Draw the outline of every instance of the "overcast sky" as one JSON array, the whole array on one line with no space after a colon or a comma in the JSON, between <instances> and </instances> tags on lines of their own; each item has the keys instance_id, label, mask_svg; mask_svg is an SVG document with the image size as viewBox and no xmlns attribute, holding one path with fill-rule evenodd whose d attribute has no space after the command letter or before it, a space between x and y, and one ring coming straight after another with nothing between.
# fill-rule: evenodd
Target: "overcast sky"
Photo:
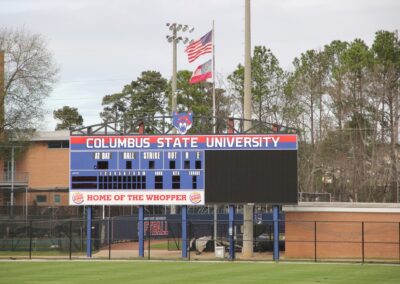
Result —
<instances>
[{"instance_id":1,"label":"overcast sky","mask_svg":"<svg viewBox=\"0 0 400 284\"><path fill-rule=\"evenodd\" d=\"M190 36L196 40L211 29L213 20L215 20L216 64L216 72L224 77L233 71L238 63L244 62L244 0L54 0L0 0L0 26L18 28L24 27L32 32L41 34L45 37L57 63L60 68L60 79L45 106L49 112L41 130L53 130L56 123L52 117L52 111L65 105L76 107L83 116L85 125L100 123L101 100L104 95L121 91L124 85L134 80L145 70L158 70L169 80L172 73L172 45L164 38L169 32L165 24L170 21L194 26L195 30ZM321 49L325 45L336 39L351 41L357 38L364 39L369 46L372 42L376 31L382 29L392 31L400 28L400 0L252 0L252 45L264 45L272 50L285 70L292 70L292 59L308 49ZM197 65L206 61L208 57L204 56L192 64L188 64L181 44L178 50L178 70L185 69L194 70Z\"/></svg>"}]
</instances>

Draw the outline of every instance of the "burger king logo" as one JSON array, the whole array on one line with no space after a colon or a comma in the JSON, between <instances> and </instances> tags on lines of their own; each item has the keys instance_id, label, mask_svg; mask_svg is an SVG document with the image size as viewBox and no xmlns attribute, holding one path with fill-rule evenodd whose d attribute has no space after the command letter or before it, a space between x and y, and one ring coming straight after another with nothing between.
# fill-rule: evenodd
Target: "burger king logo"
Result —
<instances>
[{"instance_id":1,"label":"burger king logo","mask_svg":"<svg viewBox=\"0 0 400 284\"><path fill-rule=\"evenodd\" d=\"M197 204L201 202L201 194L197 192L192 192L194 193L191 193L189 197L190 201L194 204Z\"/></svg>"},{"instance_id":2,"label":"burger king logo","mask_svg":"<svg viewBox=\"0 0 400 284\"><path fill-rule=\"evenodd\" d=\"M84 199L84 198L83 194L79 192L74 192L76 193L73 193L72 197L72 201L76 204L80 204L83 203Z\"/></svg>"}]
</instances>

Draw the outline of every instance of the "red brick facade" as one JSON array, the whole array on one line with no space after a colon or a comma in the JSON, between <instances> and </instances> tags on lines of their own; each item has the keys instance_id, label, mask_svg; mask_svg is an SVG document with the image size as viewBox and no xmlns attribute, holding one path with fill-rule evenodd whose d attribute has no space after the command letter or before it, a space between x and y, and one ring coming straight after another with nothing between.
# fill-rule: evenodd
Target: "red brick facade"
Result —
<instances>
[{"instance_id":1,"label":"red brick facade","mask_svg":"<svg viewBox=\"0 0 400 284\"><path fill-rule=\"evenodd\" d=\"M352 209L348 209L348 212L327 212L325 211L330 209L324 209L325 212L311 211L305 212L295 212L287 211L285 215L285 234L286 244L285 257L289 259L334 259L362 259L363 255L365 259L399 259L400 247L400 212L387 212L397 210L387 210L387 208L382 208L382 212L368 212L368 207L362 212L356 212ZM346 211L345 207L342 211Z\"/></svg>"}]
</instances>

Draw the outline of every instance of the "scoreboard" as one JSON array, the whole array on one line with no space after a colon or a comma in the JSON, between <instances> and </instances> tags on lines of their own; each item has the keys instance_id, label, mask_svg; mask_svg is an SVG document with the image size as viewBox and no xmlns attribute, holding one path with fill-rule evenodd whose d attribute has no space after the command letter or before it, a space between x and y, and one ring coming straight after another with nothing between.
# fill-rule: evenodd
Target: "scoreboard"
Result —
<instances>
[{"instance_id":1,"label":"scoreboard","mask_svg":"<svg viewBox=\"0 0 400 284\"><path fill-rule=\"evenodd\" d=\"M248 134L244 135L163 135L91 136L70 136L70 205L202 205L206 203L253 202L297 203L297 135L275 135ZM286 176L281 182L276 178Z\"/></svg>"}]
</instances>

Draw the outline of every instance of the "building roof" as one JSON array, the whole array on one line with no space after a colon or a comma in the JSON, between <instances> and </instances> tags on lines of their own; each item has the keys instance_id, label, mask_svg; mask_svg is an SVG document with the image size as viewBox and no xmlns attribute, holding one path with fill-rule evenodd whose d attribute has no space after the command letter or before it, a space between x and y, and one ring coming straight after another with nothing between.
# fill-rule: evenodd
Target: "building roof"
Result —
<instances>
[{"instance_id":1,"label":"building roof","mask_svg":"<svg viewBox=\"0 0 400 284\"><path fill-rule=\"evenodd\" d=\"M30 137L30 141L63 141L63 140L67 141L69 140L70 132L69 130L61 130L57 131L39 131L35 132L31 138Z\"/></svg>"}]
</instances>

